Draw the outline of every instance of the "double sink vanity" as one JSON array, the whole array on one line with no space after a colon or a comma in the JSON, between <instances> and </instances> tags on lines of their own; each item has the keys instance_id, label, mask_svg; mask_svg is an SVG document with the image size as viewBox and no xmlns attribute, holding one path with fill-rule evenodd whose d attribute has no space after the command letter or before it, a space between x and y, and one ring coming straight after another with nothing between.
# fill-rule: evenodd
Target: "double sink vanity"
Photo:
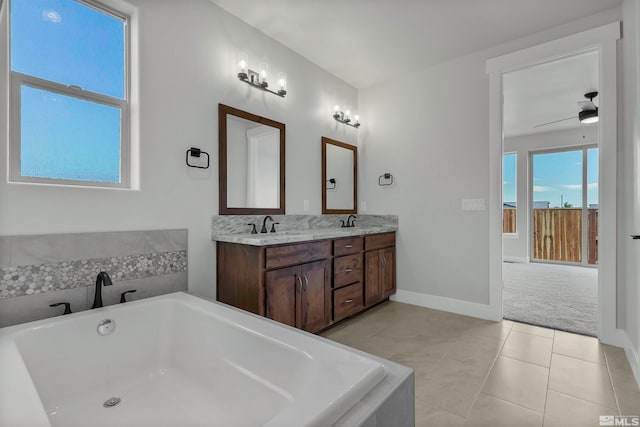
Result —
<instances>
[{"instance_id":1,"label":"double sink vanity","mask_svg":"<svg viewBox=\"0 0 640 427\"><path fill-rule=\"evenodd\" d=\"M214 234L213 238L217 241L217 300L231 305L310 332L319 332L335 323L358 313L386 299L395 292L395 226L378 226L374 227L312 229L262 234Z\"/></svg>"},{"instance_id":2,"label":"double sink vanity","mask_svg":"<svg viewBox=\"0 0 640 427\"><path fill-rule=\"evenodd\" d=\"M322 175L320 179L322 190L322 215L285 215L285 124L219 104L219 191L220 215L213 218L211 239L217 242L217 300L236 307L312 333L320 332L387 299L396 289L396 268L395 233L397 229L397 216L357 215L357 147L325 137L321 138ZM266 232L266 215L272 215L278 231ZM255 233L261 224L263 233Z\"/></svg>"}]
</instances>

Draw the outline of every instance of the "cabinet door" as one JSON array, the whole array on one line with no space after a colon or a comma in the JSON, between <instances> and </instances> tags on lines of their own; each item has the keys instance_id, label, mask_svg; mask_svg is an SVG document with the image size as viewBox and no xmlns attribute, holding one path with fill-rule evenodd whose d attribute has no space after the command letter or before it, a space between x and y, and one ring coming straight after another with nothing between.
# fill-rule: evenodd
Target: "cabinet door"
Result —
<instances>
[{"instance_id":1,"label":"cabinet door","mask_svg":"<svg viewBox=\"0 0 640 427\"><path fill-rule=\"evenodd\" d=\"M382 291L382 299L387 298L396 291L395 268L395 248L392 247L380 250L381 254L380 254L382 262L382 270L380 276Z\"/></svg>"},{"instance_id":2,"label":"cabinet door","mask_svg":"<svg viewBox=\"0 0 640 427\"><path fill-rule=\"evenodd\" d=\"M372 250L374 251L365 252L365 307L379 302L382 298L381 280L380 279L382 258L380 256L380 250Z\"/></svg>"},{"instance_id":3,"label":"cabinet door","mask_svg":"<svg viewBox=\"0 0 640 427\"><path fill-rule=\"evenodd\" d=\"M315 332L325 327L330 323L331 311L331 290L329 261L324 260L302 265L301 269L303 284L303 290L301 296L302 329L311 332Z\"/></svg>"},{"instance_id":4,"label":"cabinet door","mask_svg":"<svg viewBox=\"0 0 640 427\"><path fill-rule=\"evenodd\" d=\"M299 266L270 271L266 273L266 317L291 326L301 328L301 313L300 296L302 285L302 281L301 270Z\"/></svg>"}]
</instances>

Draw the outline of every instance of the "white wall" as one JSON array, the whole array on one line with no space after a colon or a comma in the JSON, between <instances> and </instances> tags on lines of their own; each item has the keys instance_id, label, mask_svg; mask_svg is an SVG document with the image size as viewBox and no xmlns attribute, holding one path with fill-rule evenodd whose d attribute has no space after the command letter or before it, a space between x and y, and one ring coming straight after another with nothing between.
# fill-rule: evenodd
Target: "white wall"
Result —
<instances>
[{"instance_id":1,"label":"white wall","mask_svg":"<svg viewBox=\"0 0 640 427\"><path fill-rule=\"evenodd\" d=\"M624 329L630 341L632 357L630 358L635 371L636 379L640 383L640 361L638 357L640 352L640 242L629 239L629 234L640 234L640 40L640 4L635 0L625 0L623 4L623 31L624 37L621 51L623 55L622 80L623 85L620 89L623 110L620 119L622 126L622 138L619 155L620 175L618 181L621 193L620 197L621 207L619 211L620 237L618 242L619 270L618 306L624 308L618 315L618 326Z\"/></svg>"},{"instance_id":2,"label":"white wall","mask_svg":"<svg viewBox=\"0 0 640 427\"><path fill-rule=\"evenodd\" d=\"M529 202L529 152L539 150L576 146L597 143L597 126L585 126L578 128L527 135L504 137L504 153L517 153L516 178L516 195L517 201L516 223L517 233L513 234L503 235L503 255L505 260L509 260L527 262L529 258L529 242L530 233L528 228Z\"/></svg>"},{"instance_id":3,"label":"white wall","mask_svg":"<svg viewBox=\"0 0 640 427\"><path fill-rule=\"evenodd\" d=\"M8 184L5 179L0 180L0 235L147 229L187 228L189 232L189 289L195 293L215 297L215 249L210 237L210 217L218 212L218 133L217 114L218 102L286 123L286 211L291 214L303 212L303 200L310 200L310 213L321 213L321 135L356 144L357 130L336 123L332 116L334 104L356 106L357 98L355 89L206 0L173 1L169 0L131 0L137 8L139 78L139 104L134 106L139 115L140 173L140 191L132 191ZM268 60L272 71L284 70L288 77L288 94L285 99L254 89L236 79L236 53L240 50L247 52L251 66L259 59ZM6 130L7 104L6 46L2 45L0 55L0 129ZM201 148L211 154L211 168L205 171L189 168L184 164L185 150L192 146ZM2 150L0 176L6 177L6 152ZM6 19L1 26L3 44L7 37Z\"/></svg>"},{"instance_id":4,"label":"white wall","mask_svg":"<svg viewBox=\"0 0 640 427\"><path fill-rule=\"evenodd\" d=\"M363 171L362 200L368 203L369 212L399 214L401 227L398 238L398 287L400 291L411 291L422 295L408 294L407 298L419 299L424 304L470 314L483 315L489 302L489 220L487 211L461 211L461 200L465 198L489 199L489 79L485 71L487 59L582 31L620 19L620 9L609 11L525 38L421 70L409 70L407 75L358 91L360 114L368 119L360 134L361 159ZM393 187L377 187L377 176L386 171L393 173L396 179Z\"/></svg>"}]
</instances>

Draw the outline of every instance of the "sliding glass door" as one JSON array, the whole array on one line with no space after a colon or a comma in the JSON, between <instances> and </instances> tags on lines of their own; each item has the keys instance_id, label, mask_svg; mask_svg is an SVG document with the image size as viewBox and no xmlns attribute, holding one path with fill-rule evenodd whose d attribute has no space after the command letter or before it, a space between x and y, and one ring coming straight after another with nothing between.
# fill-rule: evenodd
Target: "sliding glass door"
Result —
<instances>
[{"instance_id":1,"label":"sliding glass door","mask_svg":"<svg viewBox=\"0 0 640 427\"><path fill-rule=\"evenodd\" d=\"M598 215L598 149L594 145L578 148L530 153L531 184L530 193L531 219L531 258L535 261L597 265Z\"/></svg>"}]
</instances>

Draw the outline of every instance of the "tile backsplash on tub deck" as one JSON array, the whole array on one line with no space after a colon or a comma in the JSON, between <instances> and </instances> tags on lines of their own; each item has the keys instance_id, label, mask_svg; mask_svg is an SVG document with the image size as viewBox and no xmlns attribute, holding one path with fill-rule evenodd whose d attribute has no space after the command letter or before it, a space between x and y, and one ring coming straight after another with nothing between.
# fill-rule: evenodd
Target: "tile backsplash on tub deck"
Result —
<instances>
[{"instance_id":1,"label":"tile backsplash on tub deck","mask_svg":"<svg viewBox=\"0 0 640 427\"><path fill-rule=\"evenodd\" d=\"M97 272L106 271L115 285L103 289L103 299L105 306L119 302L121 292L135 288L137 293L127 294L127 300L134 300L176 291L187 291L187 230L153 230L145 231L60 234L18 236L0 236L0 327L51 317L62 313L63 307L51 308L49 304L55 302L70 302L73 312L85 310L92 305Z\"/></svg>"}]
</instances>

